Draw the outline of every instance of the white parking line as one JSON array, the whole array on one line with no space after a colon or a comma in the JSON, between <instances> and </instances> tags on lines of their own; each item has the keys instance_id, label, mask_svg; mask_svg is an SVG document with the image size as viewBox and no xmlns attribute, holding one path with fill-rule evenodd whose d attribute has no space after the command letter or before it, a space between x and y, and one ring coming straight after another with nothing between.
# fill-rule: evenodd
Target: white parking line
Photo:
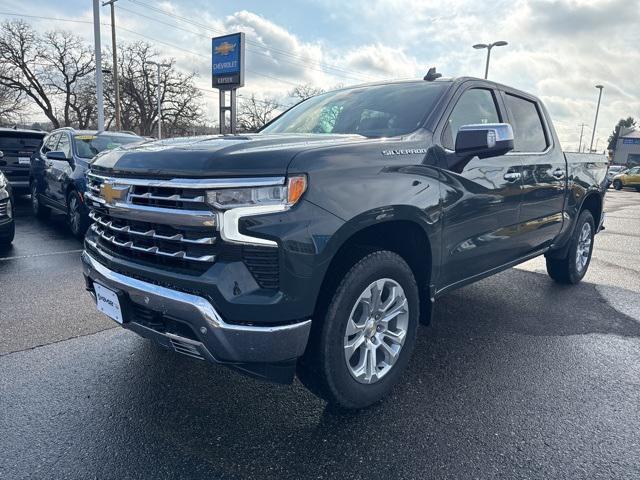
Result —
<instances>
[{"instance_id":1,"label":"white parking line","mask_svg":"<svg viewBox=\"0 0 640 480\"><path fill-rule=\"evenodd\" d=\"M0 258L0 261L6 261L18 259L23 259L40 257L54 255L61 255L75 253L80 253L84 250L80 249L75 250L63 251L56 252L44 253L28 255L24 255L9 257L4 257Z\"/></svg>"}]
</instances>

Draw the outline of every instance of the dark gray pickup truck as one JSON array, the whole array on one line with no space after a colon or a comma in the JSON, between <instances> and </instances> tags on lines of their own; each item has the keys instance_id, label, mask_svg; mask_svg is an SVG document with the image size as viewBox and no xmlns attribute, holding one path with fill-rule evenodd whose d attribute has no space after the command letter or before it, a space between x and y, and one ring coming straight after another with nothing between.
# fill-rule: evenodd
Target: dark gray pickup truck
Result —
<instances>
[{"instance_id":1,"label":"dark gray pickup truck","mask_svg":"<svg viewBox=\"0 0 640 480\"><path fill-rule=\"evenodd\" d=\"M545 255L549 274L558 283L575 284L583 278L589 265L594 239L603 222L606 163L578 157L568 163L547 112L539 98L486 80L468 78L429 80L376 84L342 89L305 100L276 119L256 134L203 137L160 141L112 151L96 158L88 175L86 198L91 207L93 224L87 233L83 258L86 287L96 299L98 308L124 327L180 353L229 366L258 377L289 383L297 373L303 383L328 401L345 408L362 408L384 397L401 376L415 345L418 322L430 322L432 303L445 293L540 255Z\"/></svg>"}]
</instances>

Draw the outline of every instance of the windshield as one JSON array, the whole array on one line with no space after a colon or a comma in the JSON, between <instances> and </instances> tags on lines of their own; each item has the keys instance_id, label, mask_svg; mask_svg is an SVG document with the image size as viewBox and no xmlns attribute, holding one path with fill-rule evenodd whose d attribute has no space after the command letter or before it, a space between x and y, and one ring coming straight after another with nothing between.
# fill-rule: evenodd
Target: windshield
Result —
<instances>
[{"instance_id":1,"label":"windshield","mask_svg":"<svg viewBox=\"0 0 640 480\"><path fill-rule=\"evenodd\" d=\"M369 137L386 137L403 135L412 132L421 126L425 116L434 105L439 96L450 85L446 83L430 83L425 81L421 83L393 84L374 86L358 87L331 92L307 99L289 110L260 132L265 133L306 133L329 134L357 134Z\"/></svg>"},{"instance_id":2,"label":"windshield","mask_svg":"<svg viewBox=\"0 0 640 480\"><path fill-rule=\"evenodd\" d=\"M143 138L133 135L106 135L102 134L98 135L84 135L80 134L74 136L74 143L76 152L79 157L90 159L102 151L108 149L114 149L126 144L135 143L143 141Z\"/></svg>"}]
</instances>

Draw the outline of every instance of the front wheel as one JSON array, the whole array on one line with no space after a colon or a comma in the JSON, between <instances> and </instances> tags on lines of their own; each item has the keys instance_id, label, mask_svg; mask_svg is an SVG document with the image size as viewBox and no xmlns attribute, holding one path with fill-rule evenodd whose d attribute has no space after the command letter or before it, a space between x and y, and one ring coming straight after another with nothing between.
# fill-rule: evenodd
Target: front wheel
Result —
<instances>
[{"instance_id":1,"label":"front wheel","mask_svg":"<svg viewBox=\"0 0 640 480\"><path fill-rule=\"evenodd\" d=\"M401 256L389 251L376 251L363 258L351 268L335 291L323 319L317 318L307 350L298 367L298 376L305 386L331 404L346 409L364 408L382 399L398 381L409 360L414 347L419 316L419 298L418 287L411 269Z\"/></svg>"},{"instance_id":2,"label":"front wheel","mask_svg":"<svg viewBox=\"0 0 640 480\"><path fill-rule=\"evenodd\" d=\"M89 225L89 221L86 214L83 211L82 206L82 202L78 193L74 190L69 193L67 201L68 208L67 211L67 220L71 231L74 236L79 239L83 238Z\"/></svg>"},{"instance_id":3,"label":"front wheel","mask_svg":"<svg viewBox=\"0 0 640 480\"><path fill-rule=\"evenodd\" d=\"M552 258L547 256L546 261L547 271L550 277L559 283L566 284L576 284L580 282L585 275L588 269L592 255L595 231L595 224L591 211L585 210L580 214L572 236L566 256L563 258Z\"/></svg>"},{"instance_id":4,"label":"front wheel","mask_svg":"<svg viewBox=\"0 0 640 480\"><path fill-rule=\"evenodd\" d=\"M623 187L622 182L619 180L614 180L613 185L614 189L619 190L621 190Z\"/></svg>"},{"instance_id":5,"label":"front wheel","mask_svg":"<svg viewBox=\"0 0 640 480\"><path fill-rule=\"evenodd\" d=\"M49 217L51 213L51 209L41 203L37 189L36 183L35 181L31 183L30 193L31 191L31 203L32 211L35 216L40 219L45 219Z\"/></svg>"}]
</instances>

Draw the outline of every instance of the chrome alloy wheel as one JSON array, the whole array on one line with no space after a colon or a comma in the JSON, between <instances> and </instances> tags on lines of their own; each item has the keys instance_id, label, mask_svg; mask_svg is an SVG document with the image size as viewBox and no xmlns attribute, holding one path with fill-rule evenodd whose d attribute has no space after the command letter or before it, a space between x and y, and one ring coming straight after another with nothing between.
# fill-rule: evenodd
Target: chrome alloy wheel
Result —
<instances>
[{"instance_id":1,"label":"chrome alloy wheel","mask_svg":"<svg viewBox=\"0 0 640 480\"><path fill-rule=\"evenodd\" d=\"M576 253L576 267L578 272L582 272L586 266L588 262L591 249L592 238L591 237L591 227L589 223L585 223L582 227L578 241Z\"/></svg>"},{"instance_id":2,"label":"chrome alloy wheel","mask_svg":"<svg viewBox=\"0 0 640 480\"><path fill-rule=\"evenodd\" d=\"M408 303L404 290L397 281L388 278L384 278L371 283L360 295L352 309L347 324L343 342L345 358L348 369L353 378L360 383L369 384L377 382L389 372L398 358L405 341L409 320L409 310Z\"/></svg>"},{"instance_id":3,"label":"chrome alloy wheel","mask_svg":"<svg viewBox=\"0 0 640 480\"><path fill-rule=\"evenodd\" d=\"M79 232L81 219L81 214L78 201L76 196L72 195L70 200L69 209L69 219L70 227L73 233L76 234Z\"/></svg>"}]
</instances>

